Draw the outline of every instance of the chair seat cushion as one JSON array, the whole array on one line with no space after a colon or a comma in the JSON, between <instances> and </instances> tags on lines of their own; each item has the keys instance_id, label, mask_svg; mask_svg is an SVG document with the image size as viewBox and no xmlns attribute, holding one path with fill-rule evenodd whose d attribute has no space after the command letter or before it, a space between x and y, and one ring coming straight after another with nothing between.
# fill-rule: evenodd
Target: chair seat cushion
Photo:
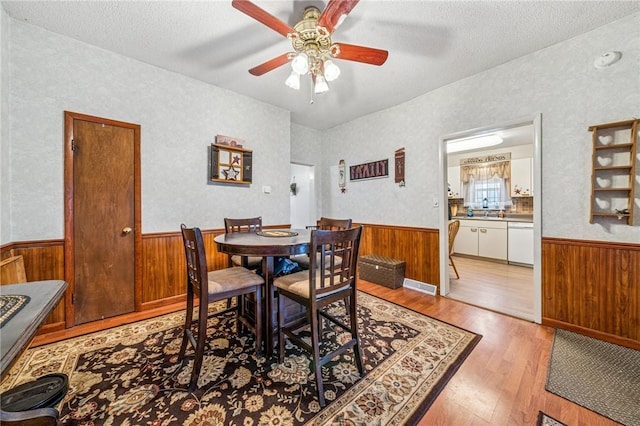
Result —
<instances>
[{"instance_id":1,"label":"chair seat cushion","mask_svg":"<svg viewBox=\"0 0 640 426\"><path fill-rule=\"evenodd\" d=\"M274 285L278 288L308 299L310 298L309 289L310 289L309 278L309 271L305 270L280 277L274 280ZM344 288L339 288L334 291L323 294L322 297L324 297L345 290ZM316 288L320 288L320 280L318 275L316 281ZM328 285L329 278L324 279Z\"/></svg>"},{"instance_id":2,"label":"chair seat cushion","mask_svg":"<svg viewBox=\"0 0 640 426\"><path fill-rule=\"evenodd\" d=\"M264 279L259 275L243 267L232 267L208 272L208 294L215 294L231 290L249 287L264 284Z\"/></svg>"},{"instance_id":3,"label":"chair seat cushion","mask_svg":"<svg viewBox=\"0 0 640 426\"><path fill-rule=\"evenodd\" d=\"M248 256L247 259L247 265L250 269L254 269L261 265L262 259L262 257L258 257ZM232 255L231 258L232 263L239 266L242 265L242 256L236 255Z\"/></svg>"},{"instance_id":4,"label":"chair seat cushion","mask_svg":"<svg viewBox=\"0 0 640 426\"><path fill-rule=\"evenodd\" d=\"M310 259L308 254L303 254L299 255L291 256L291 260L295 261L301 268L308 269L310 268ZM337 267L341 266L342 262L342 258L339 256L335 256L335 266ZM317 253L316 256L317 262L320 262L320 253Z\"/></svg>"}]
</instances>

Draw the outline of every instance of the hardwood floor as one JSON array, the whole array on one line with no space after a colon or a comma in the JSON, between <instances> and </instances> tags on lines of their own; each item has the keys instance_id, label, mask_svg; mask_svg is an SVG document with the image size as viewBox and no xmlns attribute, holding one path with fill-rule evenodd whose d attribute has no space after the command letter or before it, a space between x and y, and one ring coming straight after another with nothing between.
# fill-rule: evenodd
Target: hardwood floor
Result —
<instances>
[{"instance_id":1,"label":"hardwood floor","mask_svg":"<svg viewBox=\"0 0 640 426\"><path fill-rule=\"evenodd\" d=\"M438 319L482 335L482 339L442 391L420 422L419 426L501 426L535 425L539 409L570 426L611 426L617 423L544 390L554 329L520 319L483 309L445 297L428 295L414 290L402 288L394 290L364 281L358 281L358 289ZM62 332L40 337L32 346L51 342L78 335L77 329L74 333ZM117 320L121 323L136 321L150 316L151 312L128 315ZM152 313L158 315L182 307L175 305ZM81 331L88 333L95 330L96 326L87 326Z\"/></svg>"},{"instance_id":2,"label":"hardwood floor","mask_svg":"<svg viewBox=\"0 0 640 426\"><path fill-rule=\"evenodd\" d=\"M533 269L528 267L498 263L459 256L453 256L454 262L461 278L456 278L451 267L450 292L447 297L506 314L531 321L534 321L533 302L534 293L533 278Z\"/></svg>"},{"instance_id":3,"label":"hardwood floor","mask_svg":"<svg viewBox=\"0 0 640 426\"><path fill-rule=\"evenodd\" d=\"M441 320L482 335L482 339L440 394L418 425L424 426L535 425L539 409L570 426L609 426L617 423L544 390L548 362L553 340L553 328L483 309L448 298L429 295L405 288L393 290L376 284L360 281L358 285L361 290Z\"/></svg>"}]
</instances>

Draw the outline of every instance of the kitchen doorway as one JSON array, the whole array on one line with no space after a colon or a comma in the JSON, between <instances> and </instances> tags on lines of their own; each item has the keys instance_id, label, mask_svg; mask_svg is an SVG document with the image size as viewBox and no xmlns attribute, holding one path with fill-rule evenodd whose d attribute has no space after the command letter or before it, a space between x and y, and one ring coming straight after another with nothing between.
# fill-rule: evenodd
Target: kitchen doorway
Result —
<instances>
[{"instance_id":1,"label":"kitchen doorway","mask_svg":"<svg viewBox=\"0 0 640 426\"><path fill-rule=\"evenodd\" d=\"M441 295L459 300L485 308L539 323L541 322L541 274L540 261L541 219L540 206L541 195L540 154L541 116L537 115L532 119L525 119L499 125L465 131L443 137L440 146L442 182L440 241L440 257L441 261L440 286ZM461 226L457 234L452 258L460 274L459 279L450 265L448 236L449 208L451 201L457 209L451 212L454 220L460 220ZM482 147L479 136L500 136L503 143ZM531 236L525 260L521 258L523 243L517 241L525 231ZM486 162L492 170L487 176L466 166ZM454 141L469 145L454 153L451 148L447 152L447 144ZM505 159L509 161L506 171L495 171ZM494 194L499 185L506 185L499 196ZM516 250L509 250L509 237L511 233L511 248ZM454 254L457 245L459 254Z\"/></svg>"},{"instance_id":2,"label":"kitchen doorway","mask_svg":"<svg viewBox=\"0 0 640 426\"><path fill-rule=\"evenodd\" d=\"M291 163L290 190L290 224L293 229L303 229L307 226L311 225L315 225L317 219L315 199L315 166Z\"/></svg>"}]
</instances>

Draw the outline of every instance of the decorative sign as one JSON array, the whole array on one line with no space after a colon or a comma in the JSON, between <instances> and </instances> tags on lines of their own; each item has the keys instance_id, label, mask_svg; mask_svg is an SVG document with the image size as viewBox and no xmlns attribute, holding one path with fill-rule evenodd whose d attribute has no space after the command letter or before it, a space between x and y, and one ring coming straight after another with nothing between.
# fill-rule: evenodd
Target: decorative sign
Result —
<instances>
[{"instance_id":1,"label":"decorative sign","mask_svg":"<svg viewBox=\"0 0 640 426\"><path fill-rule=\"evenodd\" d=\"M501 153L499 154L493 154L482 157L475 157L463 159L460 160L460 165L468 165L486 163L504 161L510 161L511 157L511 153Z\"/></svg>"},{"instance_id":2,"label":"decorative sign","mask_svg":"<svg viewBox=\"0 0 640 426\"><path fill-rule=\"evenodd\" d=\"M240 139L232 137L221 135L216 135L215 143L219 145L226 145L232 147L243 148L244 141Z\"/></svg>"},{"instance_id":3,"label":"decorative sign","mask_svg":"<svg viewBox=\"0 0 640 426\"><path fill-rule=\"evenodd\" d=\"M248 184L252 183L252 151L247 149L243 148L244 141L226 136L218 135L216 138L216 143L211 144L210 180L225 183Z\"/></svg>"},{"instance_id":4,"label":"decorative sign","mask_svg":"<svg viewBox=\"0 0 640 426\"><path fill-rule=\"evenodd\" d=\"M404 147L395 151L395 183L399 183L403 187L405 183L405 154Z\"/></svg>"},{"instance_id":5,"label":"decorative sign","mask_svg":"<svg viewBox=\"0 0 640 426\"><path fill-rule=\"evenodd\" d=\"M350 180L360 180L377 178L388 177L388 159L386 159L358 165L350 166Z\"/></svg>"},{"instance_id":6,"label":"decorative sign","mask_svg":"<svg viewBox=\"0 0 640 426\"><path fill-rule=\"evenodd\" d=\"M346 170L345 161L340 159L339 164L339 179L338 184L340 189L342 193L346 193Z\"/></svg>"}]
</instances>

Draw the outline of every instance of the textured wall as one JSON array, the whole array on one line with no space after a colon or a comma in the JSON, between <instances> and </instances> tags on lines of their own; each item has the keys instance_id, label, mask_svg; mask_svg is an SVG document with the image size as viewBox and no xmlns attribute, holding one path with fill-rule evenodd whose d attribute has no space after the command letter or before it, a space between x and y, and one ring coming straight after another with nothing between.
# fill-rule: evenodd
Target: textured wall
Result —
<instances>
[{"instance_id":1,"label":"textured wall","mask_svg":"<svg viewBox=\"0 0 640 426\"><path fill-rule=\"evenodd\" d=\"M11 135L11 234L4 241L60 238L64 235L63 204L63 111L67 110L141 125L142 214L143 232L177 231L181 222L206 228L222 227L225 216L240 217L262 215L265 224L289 223L289 156L281 154L290 152L290 121L288 112L252 99L170 72L10 19L11 33L11 98L10 113ZM234 136L246 140L246 147L253 150L254 182L250 187L234 187L208 184L207 149L217 134ZM262 192L263 185L271 185L270 195Z\"/></svg>"},{"instance_id":2,"label":"textured wall","mask_svg":"<svg viewBox=\"0 0 640 426\"><path fill-rule=\"evenodd\" d=\"M589 125L629 119L640 114L640 14L634 14L624 19L420 96L408 102L331 129L324 133L322 181L333 180L338 159L344 159L350 165L392 157L398 147L406 147L406 188L399 188L391 178L347 183L347 193L342 194L332 186L324 188L323 215L350 216L356 221L438 228L440 211L431 207L431 203L444 187L441 180L438 144L441 137L466 130L533 118L536 113L542 113L542 232L543 236L626 242L640 242L640 226L589 224L591 157L591 135L587 129ZM599 70L593 67L594 58L611 49L623 52L623 59L610 69Z\"/></svg>"},{"instance_id":3,"label":"textured wall","mask_svg":"<svg viewBox=\"0 0 640 426\"><path fill-rule=\"evenodd\" d=\"M9 74L8 70L9 56L9 40L8 35L9 19L4 9L0 7L0 142L0 245L10 241L10 198L11 194L10 175L10 159L9 132L9 127L8 123L9 119Z\"/></svg>"}]
</instances>

